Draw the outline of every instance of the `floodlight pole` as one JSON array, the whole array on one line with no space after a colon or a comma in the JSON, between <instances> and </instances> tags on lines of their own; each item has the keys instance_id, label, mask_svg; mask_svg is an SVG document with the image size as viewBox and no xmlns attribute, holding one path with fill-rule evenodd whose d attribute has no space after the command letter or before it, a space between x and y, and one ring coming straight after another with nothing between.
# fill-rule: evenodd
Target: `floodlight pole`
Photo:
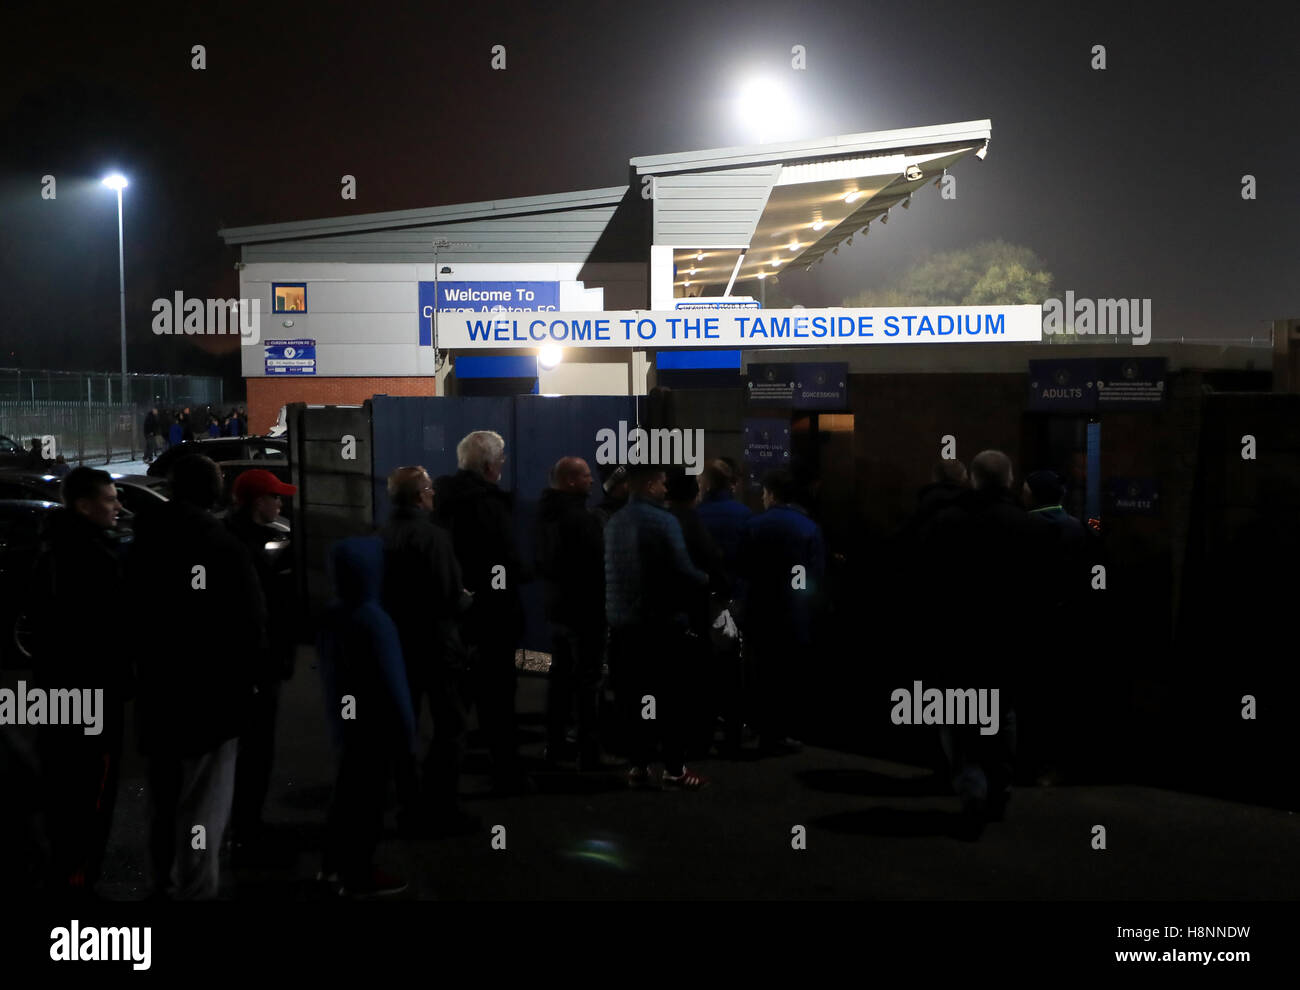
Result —
<instances>
[{"instance_id":1,"label":"floodlight pole","mask_svg":"<svg viewBox=\"0 0 1300 990\"><path fill-rule=\"evenodd\" d=\"M119 281L120 311L120 344L122 401L125 405L129 401L127 389L127 360L125 314L124 263L123 236L123 210L122 191L120 186L116 189L118 213Z\"/></svg>"}]
</instances>

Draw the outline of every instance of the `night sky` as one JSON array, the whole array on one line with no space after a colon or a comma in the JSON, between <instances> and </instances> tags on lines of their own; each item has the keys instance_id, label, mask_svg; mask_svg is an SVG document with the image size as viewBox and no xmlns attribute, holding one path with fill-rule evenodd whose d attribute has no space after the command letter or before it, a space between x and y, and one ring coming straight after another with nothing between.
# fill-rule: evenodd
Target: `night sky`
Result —
<instances>
[{"instance_id":1,"label":"night sky","mask_svg":"<svg viewBox=\"0 0 1300 990\"><path fill-rule=\"evenodd\" d=\"M1054 275L1058 295L1151 297L1156 337L1243 338L1267 333L1267 320L1299 315L1300 7L1241 4L1207 13L1126 4L1063 12L1034 5L807 3L495 3L210 7L195 13L46 6L43 14L6 14L7 55L0 68L1 367L117 369L118 333L115 199L98 179L116 167L133 182L125 192L128 344L131 370L238 374L234 340L204 340L225 354L205 353L187 338L157 338L150 332L151 300L180 291L199 297L237 295L236 255L216 237L218 228L624 185L629 157L757 142L736 111L735 98L748 78L766 76L786 88L796 110L791 139L991 118L994 133L987 160L960 163L955 202L929 187L889 224L811 271L783 277L782 290L805 306L837 305L856 290L882 284L924 254L998 237L1034 249ZM358 199L339 198L343 174L357 176ZM792 45L807 49L807 71L790 69ZM491 70L491 48L506 45L507 70ZM190 69L194 44L206 45L207 69ZM1258 180L1257 201L1240 196L1245 173ZM57 200L40 198L45 174L57 178ZM1095 44L1106 45L1106 70L1090 68Z\"/></svg>"}]
</instances>

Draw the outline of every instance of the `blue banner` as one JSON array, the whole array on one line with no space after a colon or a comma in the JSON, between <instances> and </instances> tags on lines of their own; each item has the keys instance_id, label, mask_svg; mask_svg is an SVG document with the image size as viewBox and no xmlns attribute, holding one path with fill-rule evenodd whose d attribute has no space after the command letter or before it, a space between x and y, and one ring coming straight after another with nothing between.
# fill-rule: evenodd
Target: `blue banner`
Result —
<instances>
[{"instance_id":1,"label":"blue banner","mask_svg":"<svg viewBox=\"0 0 1300 990\"><path fill-rule=\"evenodd\" d=\"M316 341L311 339L264 340L265 375L270 376L293 375L316 375Z\"/></svg>"},{"instance_id":2,"label":"blue banner","mask_svg":"<svg viewBox=\"0 0 1300 990\"><path fill-rule=\"evenodd\" d=\"M559 282L515 281L491 281L475 282L438 280L418 282L420 323L419 345L432 346L432 321L437 310L446 313L465 312L506 312L559 311Z\"/></svg>"},{"instance_id":3,"label":"blue banner","mask_svg":"<svg viewBox=\"0 0 1300 990\"><path fill-rule=\"evenodd\" d=\"M806 410L842 410L848 407L847 384L848 362L831 363L749 364L748 369L749 374L748 397L753 405L780 406Z\"/></svg>"}]
</instances>

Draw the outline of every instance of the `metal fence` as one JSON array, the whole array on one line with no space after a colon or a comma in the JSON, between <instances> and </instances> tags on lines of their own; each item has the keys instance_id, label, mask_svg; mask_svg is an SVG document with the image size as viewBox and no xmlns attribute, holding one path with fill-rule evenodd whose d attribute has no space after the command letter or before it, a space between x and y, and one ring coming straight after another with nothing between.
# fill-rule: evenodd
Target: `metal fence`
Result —
<instances>
[{"instance_id":1,"label":"metal fence","mask_svg":"<svg viewBox=\"0 0 1300 990\"><path fill-rule=\"evenodd\" d=\"M68 463L107 464L114 460L133 461L143 456L143 421L148 408L115 404L66 401L28 402L0 401L0 434L24 448L29 447L31 438L54 437L54 453L63 456Z\"/></svg>"},{"instance_id":2,"label":"metal fence","mask_svg":"<svg viewBox=\"0 0 1300 990\"><path fill-rule=\"evenodd\" d=\"M78 372L0 368L0 402L74 402L111 405L194 407L209 405L219 407L224 404L223 383L221 377L155 374L128 374L127 379L128 398L123 402L121 375L105 372Z\"/></svg>"}]
</instances>

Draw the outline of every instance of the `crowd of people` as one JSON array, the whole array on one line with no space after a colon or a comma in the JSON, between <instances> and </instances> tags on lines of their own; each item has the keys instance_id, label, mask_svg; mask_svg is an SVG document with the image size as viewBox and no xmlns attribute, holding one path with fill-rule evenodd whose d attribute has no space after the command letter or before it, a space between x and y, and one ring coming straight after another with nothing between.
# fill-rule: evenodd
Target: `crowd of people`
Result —
<instances>
[{"instance_id":1,"label":"crowd of people","mask_svg":"<svg viewBox=\"0 0 1300 990\"><path fill-rule=\"evenodd\" d=\"M47 527L25 604L35 682L44 690L92 687L103 691L102 732L87 735L81 725L45 725L38 732L44 819L50 859L44 886L53 894L92 895L99 876L113 814L125 737L125 703L134 695L140 752L146 757L151 804L150 848L156 896L183 899L210 899L218 892L218 851L229 824L234 841L252 840L259 831L269 780L279 682L291 673L294 648L291 578L282 559L267 553L282 534L270 525L280 514L280 497L297 491L263 470L246 471L235 481L233 510L217 515L224 484L219 467L205 456L181 457L169 473L173 497L154 512L139 516L129 549L112 537L122 507L111 474L79 466L61 484L65 508ZM145 603L159 649L132 650L124 637L104 636ZM221 618L195 628L203 613Z\"/></svg>"},{"instance_id":2,"label":"crowd of people","mask_svg":"<svg viewBox=\"0 0 1300 990\"><path fill-rule=\"evenodd\" d=\"M816 639L827 560L826 541L789 472L776 470L762 478L762 512L753 513L738 495L742 479L735 461L713 458L698 476L662 464L611 467L594 506L592 468L577 455L558 459L540 498L531 560L516 543L513 494L499 487L507 454L500 434L475 430L457 444L457 473L435 479L422 466L400 466L386 479L392 514L377 534L340 540L329 552L335 601L317 633L328 723L340 753L319 879L346 894L371 897L404 889L406 883L375 865L389 784L396 786L399 830L411 837L477 832L481 822L460 807L460 778L471 708L487 745L494 794L527 794L536 786L521 764L515 714L517 654L524 632L523 584L541 581L551 637L545 760L550 768L623 773L631 789L698 791L712 782L687 763L713 752L737 756L752 725L760 756L797 753L804 665ZM244 472L234 486L235 509L223 519L216 512L223 481L213 461L197 455L176 462L167 509L139 520L127 559L108 537L119 509L111 476L85 467L64 479L65 512L38 563L36 627L60 632L35 646L36 668L50 686L102 682L108 691L107 731L96 737L54 726L42 733L53 890L92 889L111 821L125 698L133 692L152 798L151 847L155 896L188 899L216 896L218 851L228 826L234 849L253 848L266 837L261 815L270 780L280 684L293 673L293 583L265 549L283 535L270 527L293 488L264 471ZM1062 509L1063 484L1052 472L1033 472L1014 493L1011 461L999 451L984 451L971 462L941 461L899 538L900 585L921 591L916 618L941 608L945 627L971 631L924 654L934 683L1003 687L1000 729L990 737L975 725L942 727L953 787L973 832L1005 813L1016 752L1017 709L1045 704L1052 687L1020 681L996 617L1012 613L1048 628L1084 589L1097 551L1087 529ZM184 663L168 651L132 653L98 635L147 596L160 623L158 642L184 645ZM192 605L202 597L222 601L221 621L195 635ZM89 604L104 611L68 632L53 616L85 612ZM421 759L419 728L427 700L434 735ZM604 712L606 673L615 705Z\"/></svg>"},{"instance_id":3,"label":"crowd of people","mask_svg":"<svg viewBox=\"0 0 1300 990\"><path fill-rule=\"evenodd\" d=\"M150 463L164 451L185 442L190 442L200 437L243 436L248 435L248 418L244 406L232 408L223 414L207 405L195 413L187 406L177 409L152 407L143 420L143 433L145 441L145 462Z\"/></svg>"}]
</instances>

